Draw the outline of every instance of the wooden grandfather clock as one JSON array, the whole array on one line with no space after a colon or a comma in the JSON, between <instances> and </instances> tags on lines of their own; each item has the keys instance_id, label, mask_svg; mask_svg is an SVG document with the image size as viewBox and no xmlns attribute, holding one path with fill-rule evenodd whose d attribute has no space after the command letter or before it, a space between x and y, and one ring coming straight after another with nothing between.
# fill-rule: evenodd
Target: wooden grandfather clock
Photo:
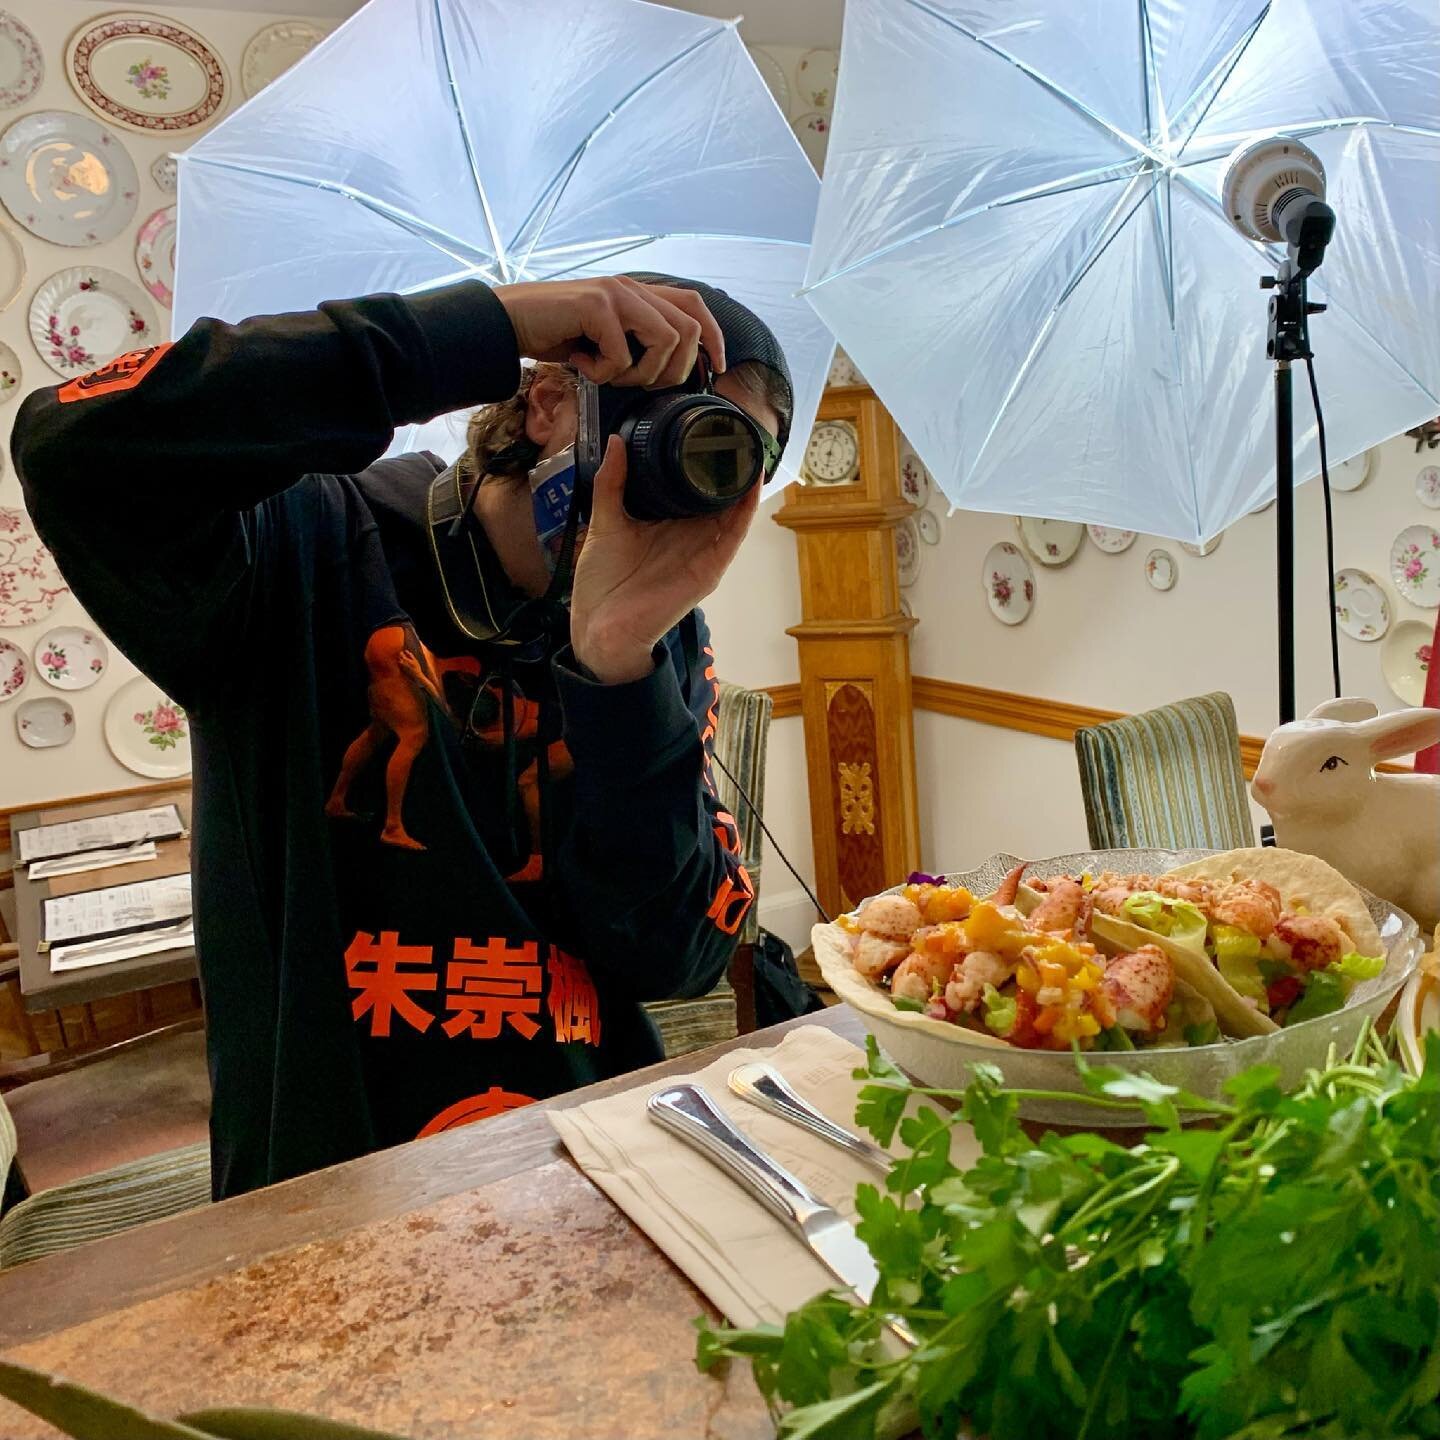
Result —
<instances>
[{"instance_id":1,"label":"wooden grandfather clock","mask_svg":"<svg viewBox=\"0 0 1440 1440\"><path fill-rule=\"evenodd\" d=\"M803 619L787 632L797 639L817 888L822 903L832 915L901 880L919 865L919 850L909 640L916 621L901 610L894 528L915 511L901 491L895 423L871 390L862 385L826 390L806 451L804 469L810 484L789 486L774 521L796 533Z\"/></svg>"}]
</instances>

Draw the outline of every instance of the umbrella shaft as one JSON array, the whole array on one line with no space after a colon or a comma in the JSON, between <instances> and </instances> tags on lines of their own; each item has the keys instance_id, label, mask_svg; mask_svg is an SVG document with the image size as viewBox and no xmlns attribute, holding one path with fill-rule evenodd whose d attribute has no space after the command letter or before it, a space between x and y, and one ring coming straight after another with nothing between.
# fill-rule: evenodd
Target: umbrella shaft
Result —
<instances>
[{"instance_id":1,"label":"umbrella shaft","mask_svg":"<svg viewBox=\"0 0 1440 1440\"><path fill-rule=\"evenodd\" d=\"M1279 722L1284 725L1295 718L1294 583L1294 503L1292 373L1290 360L1281 358L1275 366L1276 464L1276 573L1277 581Z\"/></svg>"}]
</instances>

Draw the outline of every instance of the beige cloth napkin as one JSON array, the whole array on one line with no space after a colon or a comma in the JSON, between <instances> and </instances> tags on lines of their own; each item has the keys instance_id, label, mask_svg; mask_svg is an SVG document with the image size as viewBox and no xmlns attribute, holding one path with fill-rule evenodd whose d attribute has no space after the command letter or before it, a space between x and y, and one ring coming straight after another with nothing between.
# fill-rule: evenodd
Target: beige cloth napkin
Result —
<instances>
[{"instance_id":1,"label":"beige cloth napkin","mask_svg":"<svg viewBox=\"0 0 1440 1440\"><path fill-rule=\"evenodd\" d=\"M850 1077L864 1055L858 1047L820 1026L793 1029L775 1048L733 1050L694 1074L675 1076L553 1114L549 1117L578 1165L659 1247L733 1324L779 1323L789 1311L837 1283L801 1238L712 1162L649 1118L644 1104L652 1093L686 1081L700 1085L748 1138L853 1222L856 1183L884 1184L877 1171L787 1121L764 1112L729 1092L727 1076L739 1064L763 1060L773 1065L799 1094L836 1122L853 1131L856 1098L861 1085ZM966 1167L980 1154L971 1132L962 1126L952 1133L952 1161Z\"/></svg>"}]
</instances>

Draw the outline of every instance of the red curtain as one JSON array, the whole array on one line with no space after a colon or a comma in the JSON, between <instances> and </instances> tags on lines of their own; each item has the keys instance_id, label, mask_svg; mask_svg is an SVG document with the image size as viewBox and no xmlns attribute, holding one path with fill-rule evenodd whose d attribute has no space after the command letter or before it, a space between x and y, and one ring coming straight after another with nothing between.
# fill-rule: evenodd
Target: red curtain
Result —
<instances>
[{"instance_id":1,"label":"red curtain","mask_svg":"<svg viewBox=\"0 0 1440 1440\"><path fill-rule=\"evenodd\" d=\"M1436 629L1431 648L1431 657L1428 670L1423 702L1426 707L1440 708L1440 614L1437 614ZM1416 755L1415 768L1417 773L1440 774L1440 744L1428 747Z\"/></svg>"}]
</instances>

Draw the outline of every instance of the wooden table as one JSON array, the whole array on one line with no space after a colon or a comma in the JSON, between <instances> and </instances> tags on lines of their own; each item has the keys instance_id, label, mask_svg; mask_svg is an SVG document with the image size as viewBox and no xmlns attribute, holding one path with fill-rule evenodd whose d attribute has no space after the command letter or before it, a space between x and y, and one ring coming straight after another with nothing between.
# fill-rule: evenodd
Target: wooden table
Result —
<instances>
[{"instance_id":1,"label":"wooden table","mask_svg":"<svg viewBox=\"0 0 1440 1440\"><path fill-rule=\"evenodd\" d=\"M774 1432L746 1367L718 1380L695 1372L693 1318L711 1308L675 1268L568 1159L544 1113L669 1074L694 1072L726 1049L771 1044L793 1026L820 1024L859 1042L864 1030L848 1007L836 1008L647 1070L38 1261L0 1274L0 1355L65 1376L162 1415L219 1404L269 1404L364 1423L420 1440L761 1440ZM0 1401L0 1436L29 1440L56 1433Z\"/></svg>"},{"instance_id":2,"label":"wooden table","mask_svg":"<svg viewBox=\"0 0 1440 1440\"><path fill-rule=\"evenodd\" d=\"M33 1012L52 1010L195 978L197 972L195 952L191 947L59 973L52 972L46 955L39 950L42 901L46 898L182 873L190 868L189 836L157 843L157 859L34 882L27 880L25 867L16 864L14 874L20 987L25 1010ZM56 823L175 803L188 830L192 807L188 784L167 792L16 813L12 820L12 833L40 824Z\"/></svg>"}]
</instances>

